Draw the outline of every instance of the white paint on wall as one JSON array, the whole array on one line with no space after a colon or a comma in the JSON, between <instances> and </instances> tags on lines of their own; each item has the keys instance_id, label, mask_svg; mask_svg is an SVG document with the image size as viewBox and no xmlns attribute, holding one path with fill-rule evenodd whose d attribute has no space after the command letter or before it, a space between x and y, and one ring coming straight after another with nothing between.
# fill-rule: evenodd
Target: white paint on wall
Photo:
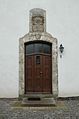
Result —
<instances>
[{"instance_id":1,"label":"white paint on wall","mask_svg":"<svg viewBox=\"0 0 79 119\"><path fill-rule=\"evenodd\" d=\"M18 97L18 93L19 87L18 89L19 77L18 71L19 69L19 57L18 59L19 51L19 41L18 39L24 35L29 31L29 10L33 8L41 8L46 10L47 26L47 32L51 33L52 35L58 39L59 46L62 43L64 46L65 47L63 56L61 59L59 55L58 58L58 82L59 92L59 96L79 96L79 64L78 66L79 60L79 13L79 0L59 0L61 1L55 0L40 0L42 1L36 0L0 0L0 97Z\"/></svg>"}]
</instances>

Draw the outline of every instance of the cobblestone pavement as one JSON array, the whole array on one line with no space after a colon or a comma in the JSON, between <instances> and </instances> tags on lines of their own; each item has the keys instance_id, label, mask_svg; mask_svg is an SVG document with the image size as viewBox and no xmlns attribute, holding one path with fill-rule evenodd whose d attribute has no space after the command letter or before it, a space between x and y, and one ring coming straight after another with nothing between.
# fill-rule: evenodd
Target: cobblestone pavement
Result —
<instances>
[{"instance_id":1,"label":"cobblestone pavement","mask_svg":"<svg viewBox=\"0 0 79 119\"><path fill-rule=\"evenodd\" d=\"M22 107L18 105L14 105L18 103L17 99L0 99L0 119L79 119L79 97L77 98L70 98L62 99L58 99L57 104L57 106L53 107Z\"/></svg>"}]
</instances>

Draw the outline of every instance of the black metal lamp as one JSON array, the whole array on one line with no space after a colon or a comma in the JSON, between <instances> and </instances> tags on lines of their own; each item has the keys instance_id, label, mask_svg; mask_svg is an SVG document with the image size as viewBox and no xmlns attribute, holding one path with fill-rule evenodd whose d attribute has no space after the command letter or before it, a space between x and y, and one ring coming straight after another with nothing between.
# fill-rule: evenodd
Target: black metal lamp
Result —
<instances>
[{"instance_id":1,"label":"black metal lamp","mask_svg":"<svg viewBox=\"0 0 79 119\"><path fill-rule=\"evenodd\" d=\"M64 50L64 48L62 44L61 43L59 48L61 55L60 53L60 57L62 57L62 54Z\"/></svg>"}]
</instances>

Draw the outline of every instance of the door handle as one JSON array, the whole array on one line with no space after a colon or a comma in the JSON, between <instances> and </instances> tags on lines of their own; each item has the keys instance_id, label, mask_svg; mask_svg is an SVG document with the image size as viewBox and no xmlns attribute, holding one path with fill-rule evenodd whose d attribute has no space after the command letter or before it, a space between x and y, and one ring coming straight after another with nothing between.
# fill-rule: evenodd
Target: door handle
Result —
<instances>
[{"instance_id":1,"label":"door handle","mask_svg":"<svg viewBox=\"0 0 79 119\"><path fill-rule=\"evenodd\" d=\"M40 76L42 76L42 72L40 72Z\"/></svg>"},{"instance_id":2,"label":"door handle","mask_svg":"<svg viewBox=\"0 0 79 119\"><path fill-rule=\"evenodd\" d=\"M39 73L42 74L42 72Z\"/></svg>"}]
</instances>

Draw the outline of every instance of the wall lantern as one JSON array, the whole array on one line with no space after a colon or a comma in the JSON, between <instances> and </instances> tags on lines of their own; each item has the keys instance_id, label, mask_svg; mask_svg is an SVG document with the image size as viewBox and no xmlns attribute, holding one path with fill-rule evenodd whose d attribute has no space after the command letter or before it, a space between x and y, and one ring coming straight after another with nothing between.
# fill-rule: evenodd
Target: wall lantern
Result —
<instances>
[{"instance_id":1,"label":"wall lantern","mask_svg":"<svg viewBox=\"0 0 79 119\"><path fill-rule=\"evenodd\" d=\"M60 52L60 56L62 59L62 54L64 50L64 48L62 44L61 43L59 48Z\"/></svg>"}]
</instances>

